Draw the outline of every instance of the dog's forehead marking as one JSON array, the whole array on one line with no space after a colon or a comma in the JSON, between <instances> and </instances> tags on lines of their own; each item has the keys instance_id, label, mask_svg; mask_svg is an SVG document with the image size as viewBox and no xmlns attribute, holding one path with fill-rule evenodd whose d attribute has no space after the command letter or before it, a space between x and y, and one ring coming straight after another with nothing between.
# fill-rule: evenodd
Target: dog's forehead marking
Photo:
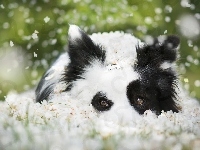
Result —
<instances>
[{"instance_id":1,"label":"dog's forehead marking","mask_svg":"<svg viewBox=\"0 0 200 150\"><path fill-rule=\"evenodd\" d=\"M93 65L95 66L89 67L90 68L86 69L86 73L84 74L84 78L86 78L88 80L97 78L96 82L97 86L102 86L98 84L102 84L108 86L108 84L112 84L111 83L123 80L124 83L128 83L133 80L136 80L138 78L138 74L135 72L134 71L133 67L131 66L124 68L114 68L110 69L106 68L109 66Z\"/></svg>"}]
</instances>

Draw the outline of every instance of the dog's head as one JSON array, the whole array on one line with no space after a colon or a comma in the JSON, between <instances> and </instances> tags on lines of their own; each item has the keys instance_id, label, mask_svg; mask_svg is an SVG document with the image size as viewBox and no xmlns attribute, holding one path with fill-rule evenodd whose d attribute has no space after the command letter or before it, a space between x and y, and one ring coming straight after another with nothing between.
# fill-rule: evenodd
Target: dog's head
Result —
<instances>
[{"instance_id":1,"label":"dog's head","mask_svg":"<svg viewBox=\"0 0 200 150\"><path fill-rule=\"evenodd\" d=\"M154 42L149 45L143 43L132 35L118 32L88 35L75 25L71 25L69 31L68 51L66 56L69 61L66 65L59 80L55 80L58 82L64 82L66 86L63 92L68 92L70 96L87 104L91 104L98 113L105 114L112 111L115 112L125 108L125 113L135 113L132 111L136 111L140 114L142 114L147 110L151 110L157 114L160 114L162 110L167 111L171 110L178 113L179 109L176 102L176 91L177 77L176 72L174 69L174 63L177 58L177 48L180 42L178 37L174 36L162 36L154 39ZM51 93L53 88L45 93ZM37 101L41 101L40 95ZM39 92L42 89L40 84Z\"/></svg>"}]
</instances>

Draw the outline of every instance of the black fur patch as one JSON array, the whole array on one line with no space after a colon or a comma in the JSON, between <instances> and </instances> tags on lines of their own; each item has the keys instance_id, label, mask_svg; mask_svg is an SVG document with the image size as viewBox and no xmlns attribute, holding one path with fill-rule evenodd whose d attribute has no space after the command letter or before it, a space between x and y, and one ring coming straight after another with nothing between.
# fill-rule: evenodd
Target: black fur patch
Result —
<instances>
[{"instance_id":1,"label":"black fur patch","mask_svg":"<svg viewBox=\"0 0 200 150\"><path fill-rule=\"evenodd\" d=\"M42 89L42 86L43 88L45 82L45 78L49 76L49 74L53 73L51 72L48 73L45 73L39 83L35 91L36 97L36 102L37 102L41 103L43 100L48 98L49 94L53 91L54 83L53 83L48 86L47 85L45 89Z\"/></svg>"},{"instance_id":2,"label":"black fur patch","mask_svg":"<svg viewBox=\"0 0 200 150\"><path fill-rule=\"evenodd\" d=\"M98 60L98 61L103 63L105 60L105 52L100 45L96 45L90 38L87 34L80 30L81 36L80 38L72 39L69 35L69 41L68 50L69 56L71 61L67 67L66 65L66 69L65 71L63 80L67 83L68 87L67 85L66 91L69 91L72 87L72 82L82 78L81 76L84 72L85 67L91 65L91 64L94 60Z\"/></svg>"},{"instance_id":3,"label":"black fur patch","mask_svg":"<svg viewBox=\"0 0 200 150\"><path fill-rule=\"evenodd\" d=\"M138 72L140 76L139 80L131 82L127 88L127 96L129 99L131 105L141 114L142 114L149 109L153 111L157 114L160 114L162 110L167 111L172 110L173 112L177 112L180 110L174 100L176 96L175 88L177 79L175 72L170 68L164 70L160 68L161 64L166 61L171 63L175 61L177 56L177 52L175 48L179 45L179 41L178 37L174 36L169 36L162 42L164 43L159 43L157 38L153 45L147 45L142 48L137 48L137 62L135 66L134 65L134 70Z\"/></svg>"},{"instance_id":4,"label":"black fur patch","mask_svg":"<svg viewBox=\"0 0 200 150\"><path fill-rule=\"evenodd\" d=\"M96 108L94 109L100 112L105 111L106 111L110 110L114 103L106 97L106 94L101 92L98 92L93 98L91 103L94 108Z\"/></svg>"}]
</instances>

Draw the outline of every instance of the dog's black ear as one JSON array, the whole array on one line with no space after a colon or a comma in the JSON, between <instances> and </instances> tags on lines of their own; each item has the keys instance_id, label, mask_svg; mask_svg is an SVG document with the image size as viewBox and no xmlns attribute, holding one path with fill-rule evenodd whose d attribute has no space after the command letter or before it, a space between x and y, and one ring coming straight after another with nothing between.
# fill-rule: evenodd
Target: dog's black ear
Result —
<instances>
[{"instance_id":1,"label":"dog's black ear","mask_svg":"<svg viewBox=\"0 0 200 150\"><path fill-rule=\"evenodd\" d=\"M75 81L82 78L82 76L81 76L84 72L86 67L92 64L93 61L97 61L101 63L104 63L105 59L105 52L100 45L95 44L87 34L78 27L75 25L70 25L69 31L68 34L69 38L68 51L70 62L65 72L64 71L64 76L63 80L65 81L68 86L67 85L66 91L68 91L72 88L73 82L74 81Z\"/></svg>"},{"instance_id":2,"label":"dog's black ear","mask_svg":"<svg viewBox=\"0 0 200 150\"><path fill-rule=\"evenodd\" d=\"M93 60L97 59L100 61L104 61L105 57L105 53L102 49L101 46L95 44L88 35L77 26L75 25L70 25L68 34L69 40L68 38L69 43L68 47L69 53L68 51L71 62L75 65L77 65L80 67L84 67L90 64Z\"/></svg>"},{"instance_id":3,"label":"dog's black ear","mask_svg":"<svg viewBox=\"0 0 200 150\"><path fill-rule=\"evenodd\" d=\"M179 46L180 42L179 36L178 38L176 35L170 35L168 36L164 36L163 40L164 38L163 45L169 49L175 49Z\"/></svg>"},{"instance_id":4,"label":"dog's black ear","mask_svg":"<svg viewBox=\"0 0 200 150\"><path fill-rule=\"evenodd\" d=\"M171 62L175 61L177 58L177 47L179 46L180 42L180 41L179 37L175 36L176 35L171 35L167 36L163 35L164 36L159 36L155 41L154 46L157 48L160 53L159 52L161 59L162 57L162 61L166 61Z\"/></svg>"},{"instance_id":5,"label":"dog's black ear","mask_svg":"<svg viewBox=\"0 0 200 150\"><path fill-rule=\"evenodd\" d=\"M179 45L180 41L178 37L174 35L171 35L167 36L160 36L154 40L153 44L148 45L148 44L143 47L138 47L137 49L137 53L138 65L142 67L144 67L148 65L160 66L162 63L166 61L171 63L175 61L177 57L177 49L176 49Z\"/></svg>"}]
</instances>

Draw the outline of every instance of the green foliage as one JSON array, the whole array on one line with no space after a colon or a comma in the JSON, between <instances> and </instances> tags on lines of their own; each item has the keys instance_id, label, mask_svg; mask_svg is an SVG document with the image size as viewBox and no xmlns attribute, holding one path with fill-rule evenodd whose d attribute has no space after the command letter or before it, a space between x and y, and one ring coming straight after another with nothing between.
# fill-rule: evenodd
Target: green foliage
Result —
<instances>
[{"instance_id":1,"label":"green foliage","mask_svg":"<svg viewBox=\"0 0 200 150\"><path fill-rule=\"evenodd\" d=\"M200 5L198 1L194 1L190 6L184 8L182 2L170 0L166 1L162 0L103 0L99 1L85 0L59 0L55 1L51 0L43 0L39 1L31 0L29 1L25 0L17 1L11 0L7 1L5 0L0 2L0 12L1 16L0 23L0 37L0 62L2 65L3 56L7 54L7 48L10 47L9 42L12 41L17 48L23 50L23 55L26 59L25 63L20 61L19 65L24 65L23 75L16 74L16 78L12 79L6 78L0 75L1 82L0 85L0 99L3 99L7 92L13 89L19 92L34 87L42 74L56 57L61 53L67 49L67 33L69 25L67 24L76 24L89 33L98 32L106 32L119 30L131 33L140 38L145 39L146 35L151 35L155 37L162 34L167 31L167 34L178 34L181 38L181 43L180 52L181 58L178 63L183 67L180 69L181 79L193 96L200 98L199 88L198 84L194 86L194 82L198 83L200 73L200 66L198 63L188 62L187 56L191 56L196 62L200 61L200 52L198 48L200 46L198 42L199 36L193 39L182 36L177 24L181 16L185 14L197 15ZM37 31L38 39L33 39L32 34ZM45 17L51 18L48 22L43 21ZM12 83L16 83L14 87Z\"/></svg>"}]
</instances>

